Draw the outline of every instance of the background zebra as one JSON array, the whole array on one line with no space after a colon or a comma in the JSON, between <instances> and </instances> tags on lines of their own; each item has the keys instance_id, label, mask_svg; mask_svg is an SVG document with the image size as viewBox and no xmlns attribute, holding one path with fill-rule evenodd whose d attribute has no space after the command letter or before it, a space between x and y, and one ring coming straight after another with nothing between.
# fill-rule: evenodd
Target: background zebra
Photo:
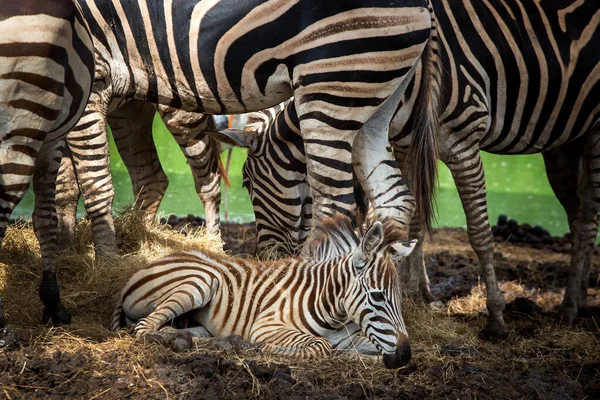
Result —
<instances>
[{"instance_id":1,"label":"background zebra","mask_svg":"<svg viewBox=\"0 0 600 400\"><path fill-rule=\"evenodd\" d=\"M162 326L188 312L199 326L186 331L221 337L235 334L250 342L262 344L264 349L276 353L311 358L326 357L336 345L352 343L344 336L347 324L350 338L364 342L358 335L363 334L371 343L371 348L382 352L386 368L397 368L407 364L411 356L410 345L401 312L401 286L392 257L403 257L410 253L416 243L395 242L394 229L384 233L384 226L377 221L360 240L356 235L348 219L343 216L326 220L319 229L319 240L314 244L321 248L319 260L300 258L284 259L269 263L196 251L173 254L158 260L136 273L125 286L111 322L111 327L116 330L121 326L135 324L134 334L140 339L155 338L162 342L183 343L181 331L174 335L158 331ZM332 243L330 237L339 239Z\"/></svg>"},{"instance_id":2,"label":"background zebra","mask_svg":"<svg viewBox=\"0 0 600 400\"><path fill-rule=\"evenodd\" d=\"M176 4L170 1L116 2L109 0L78 0L95 38L97 64L94 90L81 124L71 136L77 141L85 141L97 153L92 156L97 165L109 165L104 133L111 101L116 98L133 98L188 111L207 113L239 113L266 108L287 99L295 92L301 128L307 147L308 180L312 191L316 221L339 211L350 216L354 211L352 176L352 146L355 136L360 136L360 156L380 160L383 167L376 171L365 168L359 179L372 172L379 176L393 176L386 182L387 192L397 196L388 206L380 209L379 218L390 217L403 228L414 207L412 199L399 175L391 153L385 145L387 127L405 82L426 44L430 33L431 19L426 0L356 0L330 3L314 0L291 1L273 0L264 2L248 1L241 7L230 0L212 1L187 0ZM103 198L110 199L113 191L111 181L94 176L93 169L79 168L76 159L75 168L86 200L86 209L98 226L112 226L111 215L92 200L95 196L84 193L103 193ZM434 158L428 119L423 119L425 160ZM366 185L366 191L375 193L383 189ZM94 237L97 246L106 246L101 237ZM419 193L430 193L431 187L425 187ZM433 177L435 170L430 168L426 172Z\"/></svg>"},{"instance_id":3,"label":"background zebra","mask_svg":"<svg viewBox=\"0 0 600 400\"><path fill-rule=\"evenodd\" d=\"M77 207L80 191L72 157L77 159L78 171L86 171L86 180L79 183L83 189L84 200L92 214L94 237L103 239L95 242L96 252L117 251L112 214L112 204L114 192L106 182L112 182L109 165L98 161L98 154L108 154L106 131L93 140L99 141L98 145L87 140L89 136L70 133L67 137L68 147L62 161L57 184L57 200L59 243L63 249L71 248L74 238ZM148 221L154 219L169 183L167 176L162 168L152 136L152 126L157 107L147 102L130 100L122 104L116 104L107 117L117 147L131 178L136 204ZM202 132L206 129L226 128L227 119L178 110L158 105L158 110L165 124L180 146L192 171L197 192L204 205L207 229L215 231L219 228L219 209L221 198L220 179L224 178L225 184L229 184L219 157L219 144ZM96 182L104 183L95 190ZM83 120L79 126L86 126ZM217 120L222 125L215 125Z\"/></svg>"},{"instance_id":4,"label":"background zebra","mask_svg":"<svg viewBox=\"0 0 600 400\"><path fill-rule=\"evenodd\" d=\"M92 40L87 26L75 4L69 0L57 0L50 3L31 0L4 2L0 5L0 101L0 242L4 237L8 220L13 210L25 194L33 177L37 208L33 215L33 223L39 235L42 254L49 256L57 238L46 233L56 222L56 214L53 205L55 181L65 136L81 116L92 85L94 65ZM68 322L70 318L61 304L54 263L51 258L45 257L42 266L42 280L40 288L40 296L44 304L43 322ZM0 299L0 329L5 324ZM50 198L49 206L39 207Z\"/></svg>"},{"instance_id":5,"label":"background zebra","mask_svg":"<svg viewBox=\"0 0 600 400\"><path fill-rule=\"evenodd\" d=\"M565 208L574 237L572 268L563 303L565 319L570 323L585 301L592 247L597 233L597 216L600 205L599 133L600 129L599 80L600 52L594 44L600 40L600 5L592 2L564 2L540 5L515 0L496 5L447 2L433 1L437 24L437 48L429 62L441 66L441 122L439 134L440 157L450 169L457 185L466 215L470 241L479 258L486 284L489 321L484 332L486 336L505 338L508 332L502 318L504 300L498 288L493 267L493 238L488 221L483 170L479 154L480 149L499 154L517 154L543 152L550 181L557 196ZM291 164L295 172L305 158L292 103L270 127L266 134L256 138L252 135L238 135L238 142L250 148L244 172L257 217L259 249L271 241L288 240L293 251L305 238L305 232L310 223L310 203L302 184L291 188L281 184L287 179ZM407 155L411 141L424 66L420 64L402 100L402 105L392 121L390 136L398 162L406 176L411 176ZM415 297L421 291L430 298L427 276L424 272L421 246L410 256L407 292ZM418 217L412 225L412 237L423 238ZM561 83L560 97L552 97L552 83ZM494 15L494 19L482 26L479 19L483 15ZM292 182L303 182L301 173L296 171ZM543 75L539 73L540 66L544 66ZM530 113L521 111L530 106ZM492 30L503 35L491 35Z\"/></svg>"}]
</instances>

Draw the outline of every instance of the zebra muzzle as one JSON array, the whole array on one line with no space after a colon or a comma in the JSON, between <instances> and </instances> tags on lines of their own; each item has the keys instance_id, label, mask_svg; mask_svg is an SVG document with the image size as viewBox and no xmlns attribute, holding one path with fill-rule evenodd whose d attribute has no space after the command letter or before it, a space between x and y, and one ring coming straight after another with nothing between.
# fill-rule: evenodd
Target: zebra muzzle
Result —
<instances>
[{"instance_id":1,"label":"zebra muzzle","mask_svg":"<svg viewBox=\"0 0 600 400\"><path fill-rule=\"evenodd\" d=\"M383 353L383 361L386 368L393 369L400 368L406 366L410 362L411 358L411 349L410 342L407 336L401 333L399 333L395 352L389 353Z\"/></svg>"}]
</instances>

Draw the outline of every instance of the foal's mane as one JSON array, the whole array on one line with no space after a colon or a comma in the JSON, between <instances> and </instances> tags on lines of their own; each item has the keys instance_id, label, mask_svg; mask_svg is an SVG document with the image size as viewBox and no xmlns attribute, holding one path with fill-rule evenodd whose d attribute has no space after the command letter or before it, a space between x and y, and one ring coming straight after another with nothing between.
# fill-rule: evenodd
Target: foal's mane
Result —
<instances>
[{"instance_id":1,"label":"foal's mane","mask_svg":"<svg viewBox=\"0 0 600 400\"><path fill-rule=\"evenodd\" d=\"M354 251L360 243L360 239L357 234L350 218L342 214L336 214L335 216L326 218L322 220L318 227L316 227L312 235L312 240L306 243L302 250L302 257L311 259L318 262L326 261L346 255Z\"/></svg>"},{"instance_id":2,"label":"foal's mane","mask_svg":"<svg viewBox=\"0 0 600 400\"><path fill-rule=\"evenodd\" d=\"M364 235L362 229L360 236L356 231L355 227L350 218L342 214L336 214L335 216L325 218L318 227L316 227L311 241L306 243L302 250L301 257L311 259L318 262L322 262L350 254L359 246ZM392 220L384 220L382 224L384 240L382 246L386 246L401 241L406 240L406 233Z\"/></svg>"}]
</instances>

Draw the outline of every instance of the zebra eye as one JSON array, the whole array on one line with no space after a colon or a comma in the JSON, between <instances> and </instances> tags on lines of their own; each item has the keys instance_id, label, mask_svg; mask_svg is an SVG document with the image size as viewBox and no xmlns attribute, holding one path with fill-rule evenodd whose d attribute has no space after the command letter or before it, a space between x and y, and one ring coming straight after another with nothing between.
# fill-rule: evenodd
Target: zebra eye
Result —
<instances>
[{"instance_id":1,"label":"zebra eye","mask_svg":"<svg viewBox=\"0 0 600 400\"><path fill-rule=\"evenodd\" d=\"M385 299L385 297L382 291L371 291L370 294L371 299L376 302L383 302Z\"/></svg>"}]
</instances>

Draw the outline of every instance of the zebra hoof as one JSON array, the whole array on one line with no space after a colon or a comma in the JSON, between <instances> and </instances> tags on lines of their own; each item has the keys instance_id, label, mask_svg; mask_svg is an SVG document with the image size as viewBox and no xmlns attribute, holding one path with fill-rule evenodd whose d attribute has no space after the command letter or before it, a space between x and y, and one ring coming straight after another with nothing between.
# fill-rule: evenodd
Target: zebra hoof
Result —
<instances>
[{"instance_id":1,"label":"zebra hoof","mask_svg":"<svg viewBox=\"0 0 600 400\"><path fill-rule=\"evenodd\" d=\"M7 327L2 327L4 328L0 328L0 349L7 351L11 351L19 349L20 345L20 340L16 333Z\"/></svg>"},{"instance_id":2,"label":"zebra hoof","mask_svg":"<svg viewBox=\"0 0 600 400\"><path fill-rule=\"evenodd\" d=\"M193 342L192 339L192 335L188 334L178 334L174 339L171 344L171 347L173 351L178 352L182 352L188 350L192 347Z\"/></svg>"},{"instance_id":3,"label":"zebra hoof","mask_svg":"<svg viewBox=\"0 0 600 400\"><path fill-rule=\"evenodd\" d=\"M43 312L42 319L42 324L47 325L65 325L71 323L71 316L70 314L63 305L59 303L57 307L52 307L53 309L51 310L47 307L45 307Z\"/></svg>"},{"instance_id":4,"label":"zebra hoof","mask_svg":"<svg viewBox=\"0 0 600 400\"><path fill-rule=\"evenodd\" d=\"M489 319L485 327L480 331L479 336L482 340L494 343L499 343L508 339L509 335L509 331L505 324L495 320Z\"/></svg>"}]
</instances>

